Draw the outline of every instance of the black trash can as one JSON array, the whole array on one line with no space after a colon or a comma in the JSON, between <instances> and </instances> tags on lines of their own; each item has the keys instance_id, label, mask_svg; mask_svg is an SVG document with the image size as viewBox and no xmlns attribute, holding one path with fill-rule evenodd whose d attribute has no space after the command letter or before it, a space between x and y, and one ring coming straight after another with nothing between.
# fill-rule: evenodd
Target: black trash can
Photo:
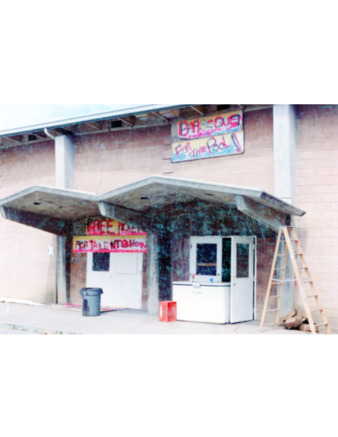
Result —
<instances>
[{"instance_id":1,"label":"black trash can","mask_svg":"<svg viewBox=\"0 0 338 437\"><path fill-rule=\"evenodd\" d=\"M99 316L100 314L101 298L101 294L103 294L103 290L99 288L84 288L79 292L82 296L82 316L90 317L91 316Z\"/></svg>"}]
</instances>

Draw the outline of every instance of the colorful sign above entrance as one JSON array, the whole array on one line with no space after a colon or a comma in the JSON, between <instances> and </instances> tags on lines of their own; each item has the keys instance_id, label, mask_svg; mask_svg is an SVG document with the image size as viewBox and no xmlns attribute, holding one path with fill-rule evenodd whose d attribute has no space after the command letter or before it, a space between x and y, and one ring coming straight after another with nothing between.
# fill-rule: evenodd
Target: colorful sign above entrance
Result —
<instances>
[{"instance_id":1,"label":"colorful sign above entrance","mask_svg":"<svg viewBox=\"0 0 338 437\"><path fill-rule=\"evenodd\" d=\"M119 236L96 236L94 237L84 236L73 237L73 253L115 253L119 252L142 253L147 253L147 241L145 236L134 237L130 236L123 237Z\"/></svg>"},{"instance_id":2,"label":"colorful sign above entrance","mask_svg":"<svg viewBox=\"0 0 338 437\"><path fill-rule=\"evenodd\" d=\"M177 122L173 125L172 140L172 161L177 162L225 156L244 153L243 113L243 112L241 110L205 117L185 120Z\"/></svg>"},{"instance_id":3,"label":"colorful sign above entrance","mask_svg":"<svg viewBox=\"0 0 338 437\"><path fill-rule=\"evenodd\" d=\"M86 253L109 252L113 253L120 252L143 253L147 253L147 234L141 229L115 220L103 219L89 219L87 223L87 236L75 236L73 239L73 253Z\"/></svg>"},{"instance_id":4,"label":"colorful sign above entrance","mask_svg":"<svg viewBox=\"0 0 338 437\"><path fill-rule=\"evenodd\" d=\"M147 235L144 231L139 228L131 226L127 224L119 222L115 220L101 219L89 219L87 227L87 235L121 235Z\"/></svg>"}]
</instances>

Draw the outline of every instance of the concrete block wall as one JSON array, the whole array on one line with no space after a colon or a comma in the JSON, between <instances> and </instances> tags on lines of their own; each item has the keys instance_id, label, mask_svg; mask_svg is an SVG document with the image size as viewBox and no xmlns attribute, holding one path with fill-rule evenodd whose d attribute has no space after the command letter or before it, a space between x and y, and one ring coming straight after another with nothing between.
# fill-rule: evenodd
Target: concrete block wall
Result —
<instances>
[{"instance_id":1,"label":"concrete block wall","mask_svg":"<svg viewBox=\"0 0 338 437\"><path fill-rule=\"evenodd\" d=\"M0 281L0 297L28 300L44 303L55 303L55 283L56 279L55 262L56 254L48 257L48 246L56 247L56 240L53 235L19 224L0 218L0 264L1 268ZM0 150L0 185L0 199L37 184L48 185L55 185L54 143L51 141L33 145Z\"/></svg>"},{"instance_id":2,"label":"concrete block wall","mask_svg":"<svg viewBox=\"0 0 338 437\"><path fill-rule=\"evenodd\" d=\"M273 135L273 113L271 108L254 112L246 113L244 119L245 153L241 155L171 164L171 130L170 126L156 128L128 130L83 137L75 139L77 149L76 156L74 189L85 191L101 193L139 180L154 175L159 175L198 180L209 182L239 185L263 189L273 194L274 186ZM181 260L173 260L173 280L182 280L182 267L185 279L189 269L188 257L185 262ZM84 282L84 277L73 259L72 272L76 272L77 279L72 280L71 299L78 299L78 289ZM259 275L267 275L260 270L258 277L258 308L261 307L261 295L266 289L266 285ZM143 304L146 300L144 283L143 290ZM182 242L184 253L186 242ZM266 266L266 258L261 266Z\"/></svg>"},{"instance_id":3,"label":"concrete block wall","mask_svg":"<svg viewBox=\"0 0 338 437\"><path fill-rule=\"evenodd\" d=\"M142 179L154 175L160 175L199 180L209 182L239 185L260 188L272 193L274 188L273 139L272 108L259 111L246 113L244 119L245 153L240 155L178 163L171 163L171 126L125 131L119 131L105 134L82 137L75 140L77 147L75 170L75 189L92 192L104 192Z\"/></svg>"},{"instance_id":4,"label":"concrete block wall","mask_svg":"<svg viewBox=\"0 0 338 437\"><path fill-rule=\"evenodd\" d=\"M74 188L80 190L101 193L142 179L154 175L163 174L164 153L167 146L170 145L170 126L146 129L136 129L133 131L118 131L110 133L84 137L76 139L77 152L75 166L75 175Z\"/></svg>"},{"instance_id":5,"label":"concrete block wall","mask_svg":"<svg viewBox=\"0 0 338 437\"><path fill-rule=\"evenodd\" d=\"M202 160L172 164L168 160L166 167L167 171L172 172L172 176L191 179L196 179L208 182L221 183L232 185L238 185L255 188L260 188L273 194L274 186L273 136L273 131L272 108L253 112L244 113L244 132L245 152L241 155L228 156L221 158L214 158ZM170 147L167 152L170 157Z\"/></svg>"},{"instance_id":6,"label":"concrete block wall","mask_svg":"<svg viewBox=\"0 0 338 437\"><path fill-rule=\"evenodd\" d=\"M269 278L270 276L273 258L276 245L276 238L257 238L257 269L256 292L256 319L261 320L267 289ZM265 321L269 322L275 320L274 318L276 313L267 313ZM276 307L276 298L270 298L269 303L269 309ZM275 295L277 291L275 286L271 291L271 295Z\"/></svg>"},{"instance_id":7,"label":"concrete block wall","mask_svg":"<svg viewBox=\"0 0 338 437\"><path fill-rule=\"evenodd\" d=\"M155 174L220 183L241 185L249 187L261 188L273 194L274 189L273 142L273 129L272 108L253 112L246 113L244 119L245 153L242 155L172 164L171 159L171 131L170 126L146 129L129 130L76 138L76 152L74 189L92 192L104 192ZM47 247L55 244L55 236L1 219L2 228L0 240L2 246L17 247L20 243L19 260L17 249L1 253L2 272L0 283L4 296L28 299L45 303L52 303L55 299L55 257L47 257ZM15 148L1 151L0 159L3 163L1 179L2 183L1 198L36 184L55 185L55 168L54 141L23 148ZM71 299L75 304L80 302L79 291L85 284L85 255L80 260L72 263ZM259 270L257 295L261 296L266 288L266 267L264 271ZM270 255L263 248L258 256L260 265L266 266ZM24 263L24 266L16 267L18 263ZM262 305L259 297L257 306Z\"/></svg>"},{"instance_id":8,"label":"concrete block wall","mask_svg":"<svg viewBox=\"0 0 338 437\"><path fill-rule=\"evenodd\" d=\"M297 106L298 131L297 170L297 195L296 202L297 206L305 210L307 215L297 220L297 226L304 252L315 284L332 327L338 328L338 196L338 106L307 106Z\"/></svg>"},{"instance_id":9,"label":"concrete block wall","mask_svg":"<svg viewBox=\"0 0 338 437\"><path fill-rule=\"evenodd\" d=\"M82 304L82 298L80 294L81 289L86 287L86 276L87 258L87 254L73 253L71 261L71 270L70 293L70 302L74 304Z\"/></svg>"}]
</instances>

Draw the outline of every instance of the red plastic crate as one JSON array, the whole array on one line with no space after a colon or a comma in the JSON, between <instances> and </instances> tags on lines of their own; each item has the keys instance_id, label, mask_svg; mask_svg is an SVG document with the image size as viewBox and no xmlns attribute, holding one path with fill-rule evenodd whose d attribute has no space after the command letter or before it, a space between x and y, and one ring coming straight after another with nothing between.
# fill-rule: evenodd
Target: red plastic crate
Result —
<instances>
[{"instance_id":1,"label":"red plastic crate","mask_svg":"<svg viewBox=\"0 0 338 437\"><path fill-rule=\"evenodd\" d=\"M159 321L162 322L170 322L177 321L177 303L172 301L163 301L159 303Z\"/></svg>"}]
</instances>

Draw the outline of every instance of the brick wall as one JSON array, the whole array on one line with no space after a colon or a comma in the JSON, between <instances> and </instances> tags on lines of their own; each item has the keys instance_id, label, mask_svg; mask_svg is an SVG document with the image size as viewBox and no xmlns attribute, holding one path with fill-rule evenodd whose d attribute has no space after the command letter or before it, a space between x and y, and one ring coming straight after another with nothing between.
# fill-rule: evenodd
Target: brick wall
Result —
<instances>
[{"instance_id":1,"label":"brick wall","mask_svg":"<svg viewBox=\"0 0 338 437\"><path fill-rule=\"evenodd\" d=\"M0 281L0 297L5 297L28 300L45 303L55 303L55 285L56 281L55 258L56 254L48 257L48 247L53 245L56 249L56 241L53 235L19 224L0 218L0 264L1 268ZM46 142L34 146L18 147L0 151L0 179L1 183L0 196L2 198L37 184L48 185L55 185L55 175L54 146L53 142Z\"/></svg>"},{"instance_id":2,"label":"brick wall","mask_svg":"<svg viewBox=\"0 0 338 437\"><path fill-rule=\"evenodd\" d=\"M297 224L305 256L316 286L320 294L320 298L326 310L327 315L332 326L338 328L338 213L338 106L327 107L301 106L297 108L298 126L298 146L297 157L298 161L297 176L297 206L305 210L307 215L297 220Z\"/></svg>"}]
</instances>

